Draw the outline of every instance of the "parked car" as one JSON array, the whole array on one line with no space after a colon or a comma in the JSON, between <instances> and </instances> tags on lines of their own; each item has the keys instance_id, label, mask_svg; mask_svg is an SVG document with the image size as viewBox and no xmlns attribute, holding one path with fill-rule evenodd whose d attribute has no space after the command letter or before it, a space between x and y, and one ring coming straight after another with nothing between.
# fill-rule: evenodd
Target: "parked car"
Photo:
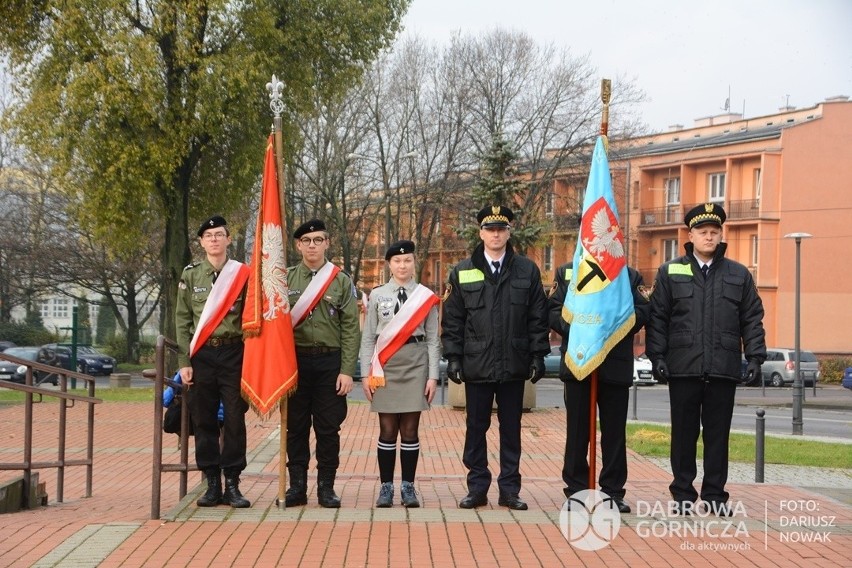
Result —
<instances>
[{"instance_id":1,"label":"parked car","mask_svg":"<svg viewBox=\"0 0 852 568\"><path fill-rule=\"evenodd\" d=\"M77 345L77 371L94 376L101 375L109 375L115 370L115 359L110 356L100 353L90 346ZM71 364L71 348L67 346L53 343L42 346L39 352L38 361L43 363L60 367L69 370L73 370Z\"/></svg>"},{"instance_id":2,"label":"parked car","mask_svg":"<svg viewBox=\"0 0 852 568\"><path fill-rule=\"evenodd\" d=\"M796 354L795 349L787 348L767 348L767 358L761 368L764 384L770 384L777 387L793 384L795 376L795 362ZM818 360L812 351L800 351L801 371L804 386L811 386L820 379L821 373Z\"/></svg>"},{"instance_id":3,"label":"parked car","mask_svg":"<svg viewBox=\"0 0 852 568\"><path fill-rule=\"evenodd\" d=\"M550 353L544 357L545 369L545 377L559 377L560 367L563 358L563 354L560 349L560 345L554 345L551 349Z\"/></svg>"},{"instance_id":4,"label":"parked car","mask_svg":"<svg viewBox=\"0 0 852 568\"><path fill-rule=\"evenodd\" d=\"M658 383L657 382L653 375L652 368L652 363L643 352L641 355L634 357L633 383L636 385L647 385L652 386Z\"/></svg>"},{"instance_id":5,"label":"parked car","mask_svg":"<svg viewBox=\"0 0 852 568\"><path fill-rule=\"evenodd\" d=\"M7 380L15 383L24 384L26 376L26 366L8 361L0 360L0 380ZM2 352L6 354L31 361L37 361L39 347L31 346L33 347L11 347ZM45 381L45 379L55 385L58 383L56 376L46 377L41 376L37 371L34 375L34 383L38 384Z\"/></svg>"},{"instance_id":6,"label":"parked car","mask_svg":"<svg viewBox=\"0 0 852 568\"><path fill-rule=\"evenodd\" d=\"M17 345L11 341L7 341L3 340L4 341L0 341L0 352L2 352L11 347L15 347Z\"/></svg>"}]
</instances>

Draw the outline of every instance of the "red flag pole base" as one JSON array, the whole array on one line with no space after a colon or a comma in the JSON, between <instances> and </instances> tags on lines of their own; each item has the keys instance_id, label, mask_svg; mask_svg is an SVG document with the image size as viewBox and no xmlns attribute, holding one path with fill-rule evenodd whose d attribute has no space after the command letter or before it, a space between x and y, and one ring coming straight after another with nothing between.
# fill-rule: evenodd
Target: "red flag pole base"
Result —
<instances>
[{"instance_id":1,"label":"red flag pole base","mask_svg":"<svg viewBox=\"0 0 852 568\"><path fill-rule=\"evenodd\" d=\"M596 489L596 449L597 427L597 419L596 417L597 403L598 371L596 368L591 374L590 395L589 400L590 408L589 417L590 415L589 432L589 481L588 486L590 490Z\"/></svg>"}]
</instances>

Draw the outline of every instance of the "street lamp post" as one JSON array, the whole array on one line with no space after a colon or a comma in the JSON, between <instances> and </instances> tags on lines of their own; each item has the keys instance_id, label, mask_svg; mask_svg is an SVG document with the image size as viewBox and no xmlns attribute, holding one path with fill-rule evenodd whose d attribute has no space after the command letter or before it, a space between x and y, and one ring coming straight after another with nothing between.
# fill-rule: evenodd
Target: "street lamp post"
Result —
<instances>
[{"instance_id":1,"label":"street lamp post","mask_svg":"<svg viewBox=\"0 0 852 568\"><path fill-rule=\"evenodd\" d=\"M801 361L800 338L801 319L800 308L800 298L801 294L800 290L801 268L800 258L801 240L813 237L807 233L798 232L786 234L783 238L789 238L794 239L796 244L795 289L795 361L793 389L793 402L792 435L803 435L803 419L802 415L803 397L803 379L800 371Z\"/></svg>"}]
</instances>

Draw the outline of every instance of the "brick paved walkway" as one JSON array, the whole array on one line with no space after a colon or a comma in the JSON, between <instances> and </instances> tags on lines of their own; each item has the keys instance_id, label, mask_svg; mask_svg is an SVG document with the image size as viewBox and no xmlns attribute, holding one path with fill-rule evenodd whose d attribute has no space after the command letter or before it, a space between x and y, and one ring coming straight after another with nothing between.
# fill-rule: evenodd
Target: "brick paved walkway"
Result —
<instances>
[{"instance_id":1,"label":"brick paved walkway","mask_svg":"<svg viewBox=\"0 0 852 568\"><path fill-rule=\"evenodd\" d=\"M438 566L442 568L485 566L739 566L852 566L852 475L849 471L799 470L792 484L780 468L768 467L765 485L748 482L749 466L738 466L729 486L732 502L742 502L738 514L726 521L715 517L671 518L653 507L668 500L666 463L631 454L627 498L635 512L621 517L621 529L605 548L587 552L569 543L560 528L562 450L564 442L564 414L560 409L538 409L523 416L523 496L531 510L515 513L497 505L496 484L491 487L488 506L473 511L459 510L456 503L466 493L462 460L464 412L440 406L423 415L421 430L422 451L417 483L424 506L419 509L377 509L373 506L378 488L375 448L378 421L365 404L350 401L336 489L344 501L341 510L320 509L315 500L315 471L309 477L310 504L281 511L273 504L278 491L278 421L262 422L249 414L250 463L240 486L254 507L237 511L223 506L200 510L194 503L200 491L198 472L190 475L190 494L178 502L178 474L163 474L162 520L150 520L152 404L114 403L98 405L96 413L94 496L84 499L84 469L68 468L64 503L55 503L56 477L53 469L40 472L51 500L48 507L0 516L0 566L212 566ZM0 463L21 460L23 408L4 404L0 410ZM35 459L56 459L56 403L36 405ZM82 406L69 410L69 457L81 453L85 412ZM491 466L496 465L496 416L488 440ZM166 436L166 444L173 456L177 451L176 436ZM18 473L3 471L0 480Z\"/></svg>"}]
</instances>

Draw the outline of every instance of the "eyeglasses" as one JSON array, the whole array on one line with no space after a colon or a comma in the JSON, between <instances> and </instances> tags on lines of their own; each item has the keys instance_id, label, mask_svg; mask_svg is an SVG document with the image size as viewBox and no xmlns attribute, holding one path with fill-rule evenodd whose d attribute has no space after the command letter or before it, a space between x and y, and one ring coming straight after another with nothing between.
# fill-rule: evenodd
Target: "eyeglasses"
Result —
<instances>
[{"instance_id":1,"label":"eyeglasses","mask_svg":"<svg viewBox=\"0 0 852 568\"><path fill-rule=\"evenodd\" d=\"M218 240L227 238L228 234L225 232L218 232L214 233L206 233L201 237L205 240Z\"/></svg>"},{"instance_id":2,"label":"eyeglasses","mask_svg":"<svg viewBox=\"0 0 852 568\"><path fill-rule=\"evenodd\" d=\"M304 246L308 246L312 243L317 246L322 245L326 241L326 237L318 237L320 236L311 238L306 237L299 239Z\"/></svg>"}]
</instances>

